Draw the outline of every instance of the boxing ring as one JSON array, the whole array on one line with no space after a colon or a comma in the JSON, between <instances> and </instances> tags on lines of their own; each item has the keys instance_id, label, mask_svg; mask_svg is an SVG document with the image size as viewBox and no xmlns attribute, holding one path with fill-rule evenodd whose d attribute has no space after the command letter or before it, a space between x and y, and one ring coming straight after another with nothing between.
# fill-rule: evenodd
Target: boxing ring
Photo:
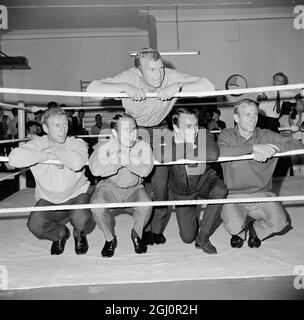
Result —
<instances>
[{"instance_id":1,"label":"boxing ring","mask_svg":"<svg viewBox=\"0 0 304 320\"><path fill-rule=\"evenodd\" d=\"M174 214L174 206L185 204L199 204L203 207L210 203L246 202L267 201L280 201L286 208L292 227L283 234L266 240L259 249L250 249L246 243L242 249L230 248L230 236L221 225L212 237L212 241L218 250L218 255L209 255L195 248L193 244L186 244L180 239L175 214L172 215L165 232L167 240L166 244L149 246L146 255L135 255L130 236L133 220L123 208L129 206L147 205L147 203L95 204L82 205L77 207L113 207L116 220L116 231L118 242L114 257L106 260L99 255L104 242L103 233L97 228L88 236L89 252L82 256L75 255L73 239L67 242L64 253L58 257L49 255L50 241L39 241L27 230L26 223L29 212L35 210L34 190L26 187L24 175L26 168L12 174L20 177L20 191L0 201L0 266L7 270L7 287L0 289L0 299L22 298L47 299L173 299L304 299L304 290L294 288L298 276L304 277L304 177L273 178L273 189L279 197L265 198L201 200L152 202L148 205L170 205ZM175 97L222 95L280 90L304 89L304 84L294 85L195 93L179 93ZM93 97L125 97L124 94L106 94L60 91L0 88L0 93L21 94L67 95ZM25 105L21 102L17 104L19 124L19 139L13 141L23 143L25 139L24 121ZM252 159L252 154L243 157L219 158L218 162ZM278 157L304 153L304 149L276 155ZM7 156L0 157L0 162L7 162ZM185 160L177 163L192 163ZM10 178L8 173L2 178ZM59 163L54 160L46 163ZM39 207L40 211L49 208ZM67 209L63 206L55 208Z\"/></svg>"}]
</instances>

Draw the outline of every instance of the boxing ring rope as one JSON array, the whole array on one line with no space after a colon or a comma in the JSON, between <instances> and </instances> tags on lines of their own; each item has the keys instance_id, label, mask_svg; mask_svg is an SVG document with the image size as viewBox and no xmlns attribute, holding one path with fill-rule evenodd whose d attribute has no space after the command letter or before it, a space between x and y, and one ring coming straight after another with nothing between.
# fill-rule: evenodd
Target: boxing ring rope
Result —
<instances>
[{"instance_id":1,"label":"boxing ring rope","mask_svg":"<svg viewBox=\"0 0 304 320\"><path fill-rule=\"evenodd\" d=\"M0 87L0 93L14 94L35 95L50 95L55 96L76 97L99 98L130 98L126 93L109 93L87 92L72 91L52 90L27 89L13 88L8 88ZM257 93L273 91L292 90L304 90L304 82L299 84L295 84L275 86L258 87L241 89L219 90L211 91L189 92L181 92L174 95L175 98L182 97L206 97L226 95L236 95L248 93ZM146 93L146 98L157 98L157 93Z\"/></svg>"},{"instance_id":2,"label":"boxing ring rope","mask_svg":"<svg viewBox=\"0 0 304 320\"><path fill-rule=\"evenodd\" d=\"M183 165L187 164L206 163L213 163L218 162L216 163L235 161L250 160L254 159L254 155L253 154L249 154L247 155L232 157L219 157L218 160L214 161L191 160L187 159L182 159L174 161L161 163L155 160L154 165ZM283 157L304 154L304 149L299 149L297 150L293 150L285 152L279 153L274 154L273 157ZM46 164L51 165L49 164L58 165L64 165L58 160L48 160L40 163L41 164ZM7 156L0 156L0 162L7 162L9 161Z\"/></svg>"},{"instance_id":3,"label":"boxing ring rope","mask_svg":"<svg viewBox=\"0 0 304 320\"><path fill-rule=\"evenodd\" d=\"M60 205L31 207L27 207L5 208L0 209L0 214L7 213L25 212L50 211L64 210L83 209L95 209L102 208L113 209L117 208L138 207L168 206L193 205L206 205L223 204L244 203L267 202L299 201L304 201L304 195L298 195L296 196L287 196L267 197L245 198L221 199L208 199L186 200L155 201L137 202L108 203L92 204L68 205Z\"/></svg>"},{"instance_id":4,"label":"boxing ring rope","mask_svg":"<svg viewBox=\"0 0 304 320\"><path fill-rule=\"evenodd\" d=\"M1 208L0 213L28 212L39 211L49 211L79 209L110 208L121 208L132 207L155 206L186 205L199 205L218 204L241 203L264 202L300 201L304 201L304 195L288 196L266 197L246 198L224 199L210 199L188 200L160 201L135 202L121 203L92 204L74 205L60 205L37 207ZM302 90L304 93L304 84L292 84L294 85L273 86L242 89L221 90L215 91L191 92L184 92L178 93L173 97L205 97L225 95L237 95L247 93L256 93L272 91L291 90ZM97 93L68 91L48 90L27 89L5 88L0 88L0 93L38 95L51 95L77 97L100 98L129 98L127 94L123 93ZM216 161L196 161L183 159L176 161L164 163L155 162L155 165L190 164L196 163L232 161L253 159L253 154L237 157L221 157ZM25 124L24 111L28 110L21 101L16 107L18 108L18 124L22 119ZM299 150L294 150L282 153L276 153L274 157L288 156L304 153L304 149ZM145 98L157 98L157 93L147 93ZM60 161L50 160L42 163L49 164L61 164ZM25 133L24 127L23 130L19 130L19 139L24 139ZM8 157L0 157L0 161L4 162L8 162ZM5 104L10 108L14 105Z\"/></svg>"}]
</instances>

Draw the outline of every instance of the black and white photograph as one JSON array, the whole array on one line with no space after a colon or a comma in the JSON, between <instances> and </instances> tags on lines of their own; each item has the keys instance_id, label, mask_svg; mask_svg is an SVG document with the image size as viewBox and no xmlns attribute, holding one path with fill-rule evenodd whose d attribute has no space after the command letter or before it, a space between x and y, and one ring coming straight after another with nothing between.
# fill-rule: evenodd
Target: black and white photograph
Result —
<instances>
[{"instance_id":1,"label":"black and white photograph","mask_svg":"<svg viewBox=\"0 0 304 320\"><path fill-rule=\"evenodd\" d=\"M295 0L86 0L0 0L0 300L103 300L99 311L101 319L201 318L205 311L200 302L207 300L304 300L304 2Z\"/></svg>"}]
</instances>

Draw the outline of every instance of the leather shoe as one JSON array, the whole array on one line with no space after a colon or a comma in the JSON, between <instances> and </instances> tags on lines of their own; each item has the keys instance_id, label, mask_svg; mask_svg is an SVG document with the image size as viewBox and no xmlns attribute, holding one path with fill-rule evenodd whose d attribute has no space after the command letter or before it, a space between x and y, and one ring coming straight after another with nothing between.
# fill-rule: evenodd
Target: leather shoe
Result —
<instances>
[{"instance_id":1,"label":"leather shoe","mask_svg":"<svg viewBox=\"0 0 304 320\"><path fill-rule=\"evenodd\" d=\"M145 245L154 245L154 238L152 232L148 231L147 232L143 232L142 239L142 243Z\"/></svg>"},{"instance_id":2,"label":"leather shoe","mask_svg":"<svg viewBox=\"0 0 304 320\"><path fill-rule=\"evenodd\" d=\"M117 246L117 240L116 236L110 241L105 241L104 247L103 248L101 252L101 255L104 257L112 257L114 255L115 249Z\"/></svg>"},{"instance_id":3,"label":"leather shoe","mask_svg":"<svg viewBox=\"0 0 304 320\"><path fill-rule=\"evenodd\" d=\"M59 255L63 253L64 251L65 246L66 242L69 238L70 237L70 233L69 229L65 226L65 235L58 240L57 241L53 241L51 248L51 255Z\"/></svg>"},{"instance_id":4,"label":"leather shoe","mask_svg":"<svg viewBox=\"0 0 304 320\"><path fill-rule=\"evenodd\" d=\"M147 246L143 243L141 239L133 229L132 229L131 233L131 237L134 247L135 252L138 254L146 253L147 251Z\"/></svg>"},{"instance_id":5,"label":"leather shoe","mask_svg":"<svg viewBox=\"0 0 304 320\"><path fill-rule=\"evenodd\" d=\"M261 241L258 237L253 226L254 220L253 220L248 223L248 233L249 231L248 246L251 248L256 248L260 247L261 243Z\"/></svg>"},{"instance_id":6,"label":"leather shoe","mask_svg":"<svg viewBox=\"0 0 304 320\"><path fill-rule=\"evenodd\" d=\"M153 233L153 239L155 244L164 244L166 242L166 238L165 237L162 233L160 234Z\"/></svg>"},{"instance_id":7,"label":"leather shoe","mask_svg":"<svg viewBox=\"0 0 304 320\"><path fill-rule=\"evenodd\" d=\"M241 248L243 246L244 240L240 237L237 235L232 235L230 242L231 246L231 247L236 248Z\"/></svg>"},{"instance_id":8,"label":"leather shoe","mask_svg":"<svg viewBox=\"0 0 304 320\"><path fill-rule=\"evenodd\" d=\"M212 254L217 254L217 250L216 249L211 243L209 239L203 242L201 240L197 239L196 238L195 244L195 248L200 249L202 249L205 253Z\"/></svg>"},{"instance_id":9,"label":"leather shoe","mask_svg":"<svg viewBox=\"0 0 304 320\"><path fill-rule=\"evenodd\" d=\"M83 231L80 234L80 239L74 235L75 247L75 252L77 255L86 254L89 248L87 238Z\"/></svg>"}]
</instances>

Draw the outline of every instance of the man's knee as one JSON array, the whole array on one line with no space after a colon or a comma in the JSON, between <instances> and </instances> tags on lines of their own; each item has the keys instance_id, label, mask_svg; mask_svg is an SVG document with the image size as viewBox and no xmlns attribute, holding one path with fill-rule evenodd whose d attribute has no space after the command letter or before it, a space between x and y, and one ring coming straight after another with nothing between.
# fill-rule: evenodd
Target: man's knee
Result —
<instances>
[{"instance_id":1,"label":"man's knee","mask_svg":"<svg viewBox=\"0 0 304 320\"><path fill-rule=\"evenodd\" d=\"M272 224L272 230L274 233L278 233L282 231L288 224L286 215L284 211L280 211L278 212L272 216L271 222Z\"/></svg>"},{"instance_id":2,"label":"man's knee","mask_svg":"<svg viewBox=\"0 0 304 320\"><path fill-rule=\"evenodd\" d=\"M185 231L180 231L180 236L183 242L189 244L193 242L195 240L196 236L194 233L184 232Z\"/></svg>"},{"instance_id":3,"label":"man's knee","mask_svg":"<svg viewBox=\"0 0 304 320\"><path fill-rule=\"evenodd\" d=\"M32 212L29 217L28 219L27 226L30 232L35 235L38 239L42 239L43 235L43 231L44 219L42 219L41 214L41 212Z\"/></svg>"},{"instance_id":4,"label":"man's knee","mask_svg":"<svg viewBox=\"0 0 304 320\"><path fill-rule=\"evenodd\" d=\"M210 198L215 199L222 199L227 197L228 191L226 186L224 182L223 181L218 179L216 183L214 185L211 191L210 192Z\"/></svg>"}]
</instances>

